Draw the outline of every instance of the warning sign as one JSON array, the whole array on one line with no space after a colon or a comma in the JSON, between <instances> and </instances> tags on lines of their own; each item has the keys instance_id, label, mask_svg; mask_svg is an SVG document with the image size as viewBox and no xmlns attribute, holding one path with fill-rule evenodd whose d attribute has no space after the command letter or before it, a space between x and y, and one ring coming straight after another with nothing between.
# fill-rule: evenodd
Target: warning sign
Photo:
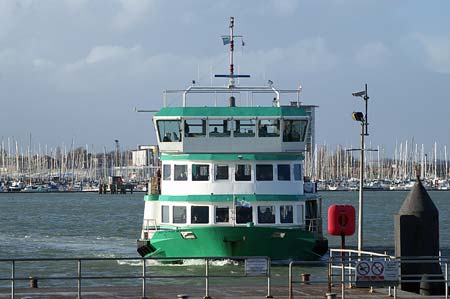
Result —
<instances>
[{"instance_id":1,"label":"warning sign","mask_svg":"<svg viewBox=\"0 0 450 299\"><path fill-rule=\"evenodd\" d=\"M356 283L357 287L382 286L394 286L398 284L398 266L397 262L391 261L359 261L356 265Z\"/></svg>"},{"instance_id":2,"label":"warning sign","mask_svg":"<svg viewBox=\"0 0 450 299\"><path fill-rule=\"evenodd\" d=\"M262 258L250 258L245 260L245 272L247 276L266 276L268 272L268 263L266 259Z\"/></svg>"}]
</instances>

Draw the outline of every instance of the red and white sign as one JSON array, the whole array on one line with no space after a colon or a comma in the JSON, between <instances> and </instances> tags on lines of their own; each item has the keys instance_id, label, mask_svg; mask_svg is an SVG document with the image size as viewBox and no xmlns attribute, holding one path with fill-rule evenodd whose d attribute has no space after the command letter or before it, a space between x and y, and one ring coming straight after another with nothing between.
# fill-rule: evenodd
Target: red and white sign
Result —
<instances>
[{"instance_id":1,"label":"red and white sign","mask_svg":"<svg viewBox=\"0 0 450 299\"><path fill-rule=\"evenodd\" d=\"M398 264L393 261L359 261L356 265L356 282L357 286L394 285L398 284Z\"/></svg>"}]
</instances>

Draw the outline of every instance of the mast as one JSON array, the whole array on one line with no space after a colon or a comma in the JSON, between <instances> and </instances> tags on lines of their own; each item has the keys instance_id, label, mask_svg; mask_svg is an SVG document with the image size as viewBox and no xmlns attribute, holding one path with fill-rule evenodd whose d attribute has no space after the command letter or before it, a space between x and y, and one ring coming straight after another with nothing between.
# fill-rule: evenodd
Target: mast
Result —
<instances>
[{"instance_id":1,"label":"mast","mask_svg":"<svg viewBox=\"0 0 450 299\"><path fill-rule=\"evenodd\" d=\"M232 88L233 87L235 86L234 73L234 63L233 59L234 47L234 34L233 36L234 30L234 17L230 17L230 75L229 84Z\"/></svg>"}]
</instances>

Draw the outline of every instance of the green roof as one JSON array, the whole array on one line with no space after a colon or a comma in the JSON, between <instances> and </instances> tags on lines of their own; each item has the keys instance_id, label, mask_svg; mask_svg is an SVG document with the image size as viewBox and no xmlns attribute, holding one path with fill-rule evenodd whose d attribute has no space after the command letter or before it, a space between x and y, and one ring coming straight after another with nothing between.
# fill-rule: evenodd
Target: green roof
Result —
<instances>
[{"instance_id":1,"label":"green roof","mask_svg":"<svg viewBox=\"0 0 450 299\"><path fill-rule=\"evenodd\" d=\"M294 107L287 106L285 107L165 107L155 114L155 116L195 116L203 117L207 116L214 117L248 117L255 116L253 117L264 116L309 116L302 107Z\"/></svg>"},{"instance_id":2,"label":"green roof","mask_svg":"<svg viewBox=\"0 0 450 299\"><path fill-rule=\"evenodd\" d=\"M252 160L282 160L286 161L295 160L304 160L304 156L301 154L295 154L289 153L291 154L162 154L160 158L162 160L199 160L222 161L229 161Z\"/></svg>"}]
</instances>

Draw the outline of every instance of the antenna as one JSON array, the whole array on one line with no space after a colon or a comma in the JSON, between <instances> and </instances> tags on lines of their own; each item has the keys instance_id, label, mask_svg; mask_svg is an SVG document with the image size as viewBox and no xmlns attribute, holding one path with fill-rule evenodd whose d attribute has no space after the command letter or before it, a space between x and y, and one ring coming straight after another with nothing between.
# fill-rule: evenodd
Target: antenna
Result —
<instances>
[{"instance_id":1,"label":"antenna","mask_svg":"<svg viewBox=\"0 0 450 299\"><path fill-rule=\"evenodd\" d=\"M234 72L234 38L238 38L237 37L242 39L242 35L234 35L234 17L230 17L230 24L229 26L230 30L230 34L227 36L222 36L223 43L224 45L229 44L230 44L229 57L230 64L229 71L229 75L216 75L213 77L220 78L229 78L229 88L231 88L235 87L235 78L248 78L251 76L249 75L235 75ZM242 44L244 45L244 41Z\"/></svg>"}]
</instances>

